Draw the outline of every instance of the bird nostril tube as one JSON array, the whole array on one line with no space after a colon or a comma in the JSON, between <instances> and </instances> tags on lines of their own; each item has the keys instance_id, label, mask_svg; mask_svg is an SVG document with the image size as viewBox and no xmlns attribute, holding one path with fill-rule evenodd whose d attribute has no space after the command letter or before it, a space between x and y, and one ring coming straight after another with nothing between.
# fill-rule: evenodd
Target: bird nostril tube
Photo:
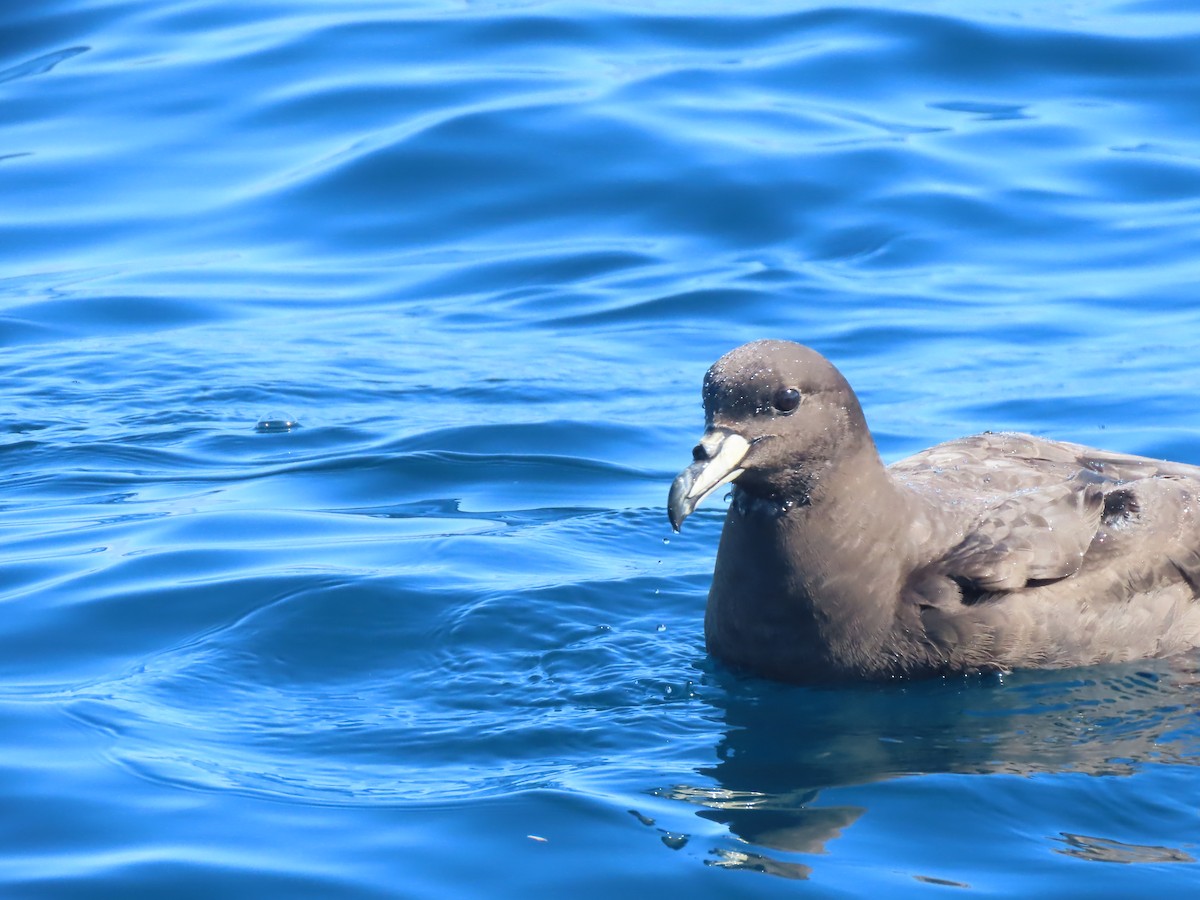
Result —
<instances>
[{"instance_id":1,"label":"bird nostril tube","mask_svg":"<svg viewBox=\"0 0 1200 900\"><path fill-rule=\"evenodd\" d=\"M696 444L692 451L693 462L697 462L704 461L710 458L708 453L702 444Z\"/></svg>"}]
</instances>

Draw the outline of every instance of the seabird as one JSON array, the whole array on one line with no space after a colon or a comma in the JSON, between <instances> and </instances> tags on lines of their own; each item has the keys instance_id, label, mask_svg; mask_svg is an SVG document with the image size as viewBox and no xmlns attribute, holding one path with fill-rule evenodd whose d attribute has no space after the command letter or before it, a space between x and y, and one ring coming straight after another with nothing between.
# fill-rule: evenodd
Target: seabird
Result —
<instances>
[{"instance_id":1,"label":"seabird","mask_svg":"<svg viewBox=\"0 0 1200 900\"><path fill-rule=\"evenodd\" d=\"M1200 468L1013 433L987 433L946 442L886 467L879 456L857 397L842 374L818 352L797 343L764 339L735 348L709 368L702 387L707 429L669 493L668 514L675 531L702 500L728 483L732 488L705 614L707 651L735 669L787 682L876 680L1017 669L1068 667L1172 655L1200 646Z\"/></svg>"}]
</instances>

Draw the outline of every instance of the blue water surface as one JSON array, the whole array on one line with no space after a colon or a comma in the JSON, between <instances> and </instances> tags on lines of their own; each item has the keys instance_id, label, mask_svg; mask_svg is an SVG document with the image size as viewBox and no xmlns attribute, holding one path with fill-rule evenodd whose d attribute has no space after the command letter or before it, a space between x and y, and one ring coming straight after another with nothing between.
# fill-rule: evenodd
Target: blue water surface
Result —
<instances>
[{"instance_id":1,"label":"blue water surface","mask_svg":"<svg viewBox=\"0 0 1200 900\"><path fill-rule=\"evenodd\" d=\"M801 339L833 358L857 388L887 460L975 430L1016 429L1200 464L1200 13L1186 2L594 3L283 0L40 0L0 11L0 896L9 897L528 897L1195 896L1200 890L1200 655L1093 669L866 687L794 688L734 676L705 656L701 620L723 509L711 501L672 537L664 497L702 428L699 380L715 357L749 338Z\"/></svg>"}]
</instances>

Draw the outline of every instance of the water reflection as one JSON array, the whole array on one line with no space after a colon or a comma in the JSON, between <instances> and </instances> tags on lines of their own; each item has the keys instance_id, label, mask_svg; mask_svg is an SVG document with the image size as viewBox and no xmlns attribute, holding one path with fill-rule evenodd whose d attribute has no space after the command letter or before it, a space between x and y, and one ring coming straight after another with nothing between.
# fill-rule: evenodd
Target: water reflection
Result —
<instances>
[{"instance_id":1,"label":"water reflection","mask_svg":"<svg viewBox=\"0 0 1200 900\"><path fill-rule=\"evenodd\" d=\"M1148 862L1153 863L1176 862L1196 862L1195 858L1182 850L1168 847L1132 844L1104 838L1073 834L1064 832L1060 838L1066 846L1055 851L1066 855L1093 861L1124 863Z\"/></svg>"},{"instance_id":2,"label":"water reflection","mask_svg":"<svg viewBox=\"0 0 1200 900\"><path fill-rule=\"evenodd\" d=\"M822 790L924 774L1083 774L1124 777L1151 763L1200 764L1200 678L1195 657L1172 660L1053 673L1024 673L998 678L939 681L900 686L799 689L717 675L724 689L714 692L713 703L724 720L724 733L716 749L717 764L697 771L711 782L703 786L676 785L655 793L699 806L698 816L721 824L748 846L743 849L716 848L708 864L747 869L792 878L807 878L812 863L775 854L820 854L867 811L862 807L821 805ZM1193 856L1181 848L1127 844L1104 837L1063 833L1056 852L1082 859L1115 862L1194 862Z\"/></svg>"}]
</instances>

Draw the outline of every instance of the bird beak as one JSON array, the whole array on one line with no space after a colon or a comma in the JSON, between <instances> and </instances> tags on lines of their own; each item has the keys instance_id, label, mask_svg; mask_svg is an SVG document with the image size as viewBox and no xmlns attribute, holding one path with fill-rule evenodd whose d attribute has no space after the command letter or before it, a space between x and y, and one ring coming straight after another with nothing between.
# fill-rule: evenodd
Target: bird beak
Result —
<instances>
[{"instance_id":1,"label":"bird beak","mask_svg":"<svg viewBox=\"0 0 1200 900\"><path fill-rule=\"evenodd\" d=\"M683 522L705 498L722 486L737 479L745 470L738 466L750 448L750 443L739 434L710 427L693 452L695 462L683 471L673 482L668 499L668 516L674 531L678 532Z\"/></svg>"}]
</instances>

